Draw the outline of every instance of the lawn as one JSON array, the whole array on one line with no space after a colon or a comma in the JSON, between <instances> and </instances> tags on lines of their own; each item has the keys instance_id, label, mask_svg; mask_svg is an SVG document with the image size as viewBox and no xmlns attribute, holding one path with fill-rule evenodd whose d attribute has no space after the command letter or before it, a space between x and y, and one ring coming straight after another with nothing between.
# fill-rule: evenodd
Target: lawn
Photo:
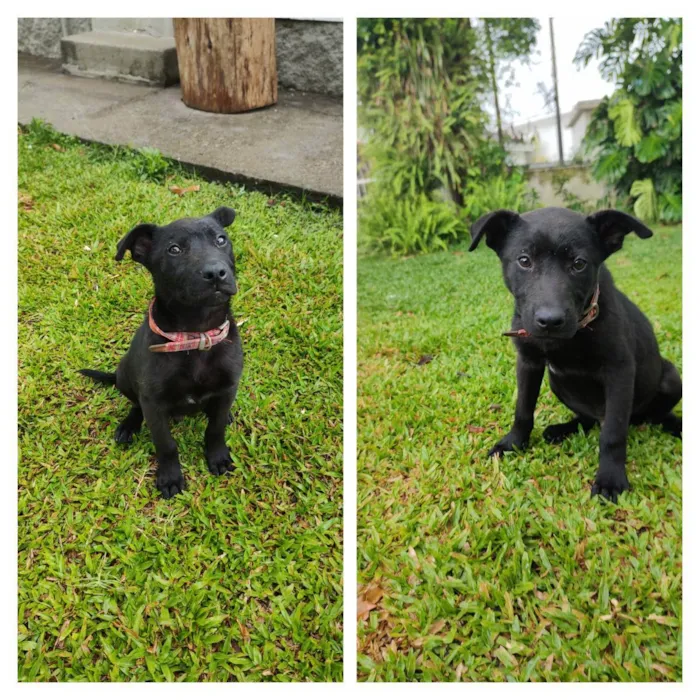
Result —
<instances>
[{"instance_id":1,"label":"lawn","mask_svg":"<svg viewBox=\"0 0 700 700\"><path fill-rule=\"evenodd\" d=\"M529 450L497 460L485 457L489 448L510 428L515 402L515 349L501 333L509 328L513 302L502 282L498 258L485 246L470 255L464 245L446 252L403 259L364 258L358 264L358 553L359 675L367 681L485 681L508 680L670 681L682 679L681 442L653 426L630 429L627 467L632 489L615 505L589 497L597 466L599 429L570 438L558 447L542 441L544 426L567 419L570 414L544 383ZM618 285L652 319L663 354L681 368L681 229L656 227L656 235L646 242L631 236L608 264Z\"/></svg>"},{"instance_id":2,"label":"lawn","mask_svg":"<svg viewBox=\"0 0 700 700\"><path fill-rule=\"evenodd\" d=\"M19 560L19 678L24 681L117 681L342 680L342 218L339 211L285 196L274 197L232 186L206 182L170 164L154 151L137 152L80 144L39 124L19 133ZM142 319L152 293L149 273L129 260L114 262L117 241L138 222L166 223L184 216L201 216L224 204L239 214L229 231L237 257L239 292L232 304L241 328L246 364L228 437L236 470L221 479L208 474L203 452L204 415L187 418L174 427L188 490L168 502L160 498L154 483L154 448L145 429L128 449L113 442L115 428L128 411L128 402L113 389L98 386L76 373L82 366L112 371Z\"/></svg>"}]
</instances>

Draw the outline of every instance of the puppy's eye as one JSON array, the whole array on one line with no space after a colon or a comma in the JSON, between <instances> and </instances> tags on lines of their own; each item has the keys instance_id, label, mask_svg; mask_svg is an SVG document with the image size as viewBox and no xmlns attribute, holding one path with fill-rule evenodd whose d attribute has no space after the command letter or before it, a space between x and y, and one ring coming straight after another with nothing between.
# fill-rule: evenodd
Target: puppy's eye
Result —
<instances>
[{"instance_id":1,"label":"puppy's eye","mask_svg":"<svg viewBox=\"0 0 700 700\"><path fill-rule=\"evenodd\" d=\"M168 253L172 255L179 255L182 251L181 247L176 244L172 244L168 249Z\"/></svg>"},{"instance_id":2,"label":"puppy's eye","mask_svg":"<svg viewBox=\"0 0 700 700\"><path fill-rule=\"evenodd\" d=\"M578 259L575 259L572 265L573 270L579 272L585 269L587 265L587 261L581 258L576 258Z\"/></svg>"},{"instance_id":3,"label":"puppy's eye","mask_svg":"<svg viewBox=\"0 0 700 700\"><path fill-rule=\"evenodd\" d=\"M517 261L521 268L528 269L532 268L532 262L530 258L526 255L520 255L522 256L518 257Z\"/></svg>"},{"instance_id":4,"label":"puppy's eye","mask_svg":"<svg viewBox=\"0 0 700 700\"><path fill-rule=\"evenodd\" d=\"M225 245L227 241L227 237L221 234L217 236L216 241L217 246L221 247Z\"/></svg>"}]
</instances>

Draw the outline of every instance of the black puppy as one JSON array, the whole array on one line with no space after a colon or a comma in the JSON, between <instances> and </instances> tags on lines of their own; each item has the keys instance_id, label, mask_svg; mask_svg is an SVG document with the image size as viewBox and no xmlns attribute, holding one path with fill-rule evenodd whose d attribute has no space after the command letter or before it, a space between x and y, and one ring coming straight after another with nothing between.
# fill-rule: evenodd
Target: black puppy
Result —
<instances>
[{"instance_id":1,"label":"black puppy","mask_svg":"<svg viewBox=\"0 0 700 700\"><path fill-rule=\"evenodd\" d=\"M483 216L472 226L470 251L474 250L483 236L500 258L505 284L516 300L511 332L517 349L517 401L513 427L488 454L497 455L526 446L532 430L534 411L546 366L552 391L576 415L571 421L545 428L544 439L555 444L581 428L586 432L597 422L601 422L599 468L591 491L613 501L630 486L625 471L627 434L630 423L654 422L681 438L681 419L670 412L682 395L682 381L674 365L661 357L651 324L640 310L616 286L603 260L622 247L624 236L632 231L642 238L652 237L652 231L634 217L615 210L605 210L586 217L563 208L544 208L520 215L503 209Z\"/></svg>"},{"instance_id":2,"label":"black puppy","mask_svg":"<svg viewBox=\"0 0 700 700\"><path fill-rule=\"evenodd\" d=\"M181 219L163 227L152 224L142 224L134 228L118 243L116 261L122 260L128 249L133 259L146 267L153 277L156 292L147 314L114 374L82 369L83 374L103 383L115 385L134 405L116 431L115 438L118 443L130 443L145 418L155 445L158 464L156 484L163 496L169 498L184 490L184 481L176 445L169 428L169 418L204 410L209 421L205 434L205 451L209 470L217 476L233 469L225 434L243 366L242 345L235 321L229 306L230 297L237 292L234 253L224 228L234 223L235 211L221 207L201 219Z\"/></svg>"}]
</instances>

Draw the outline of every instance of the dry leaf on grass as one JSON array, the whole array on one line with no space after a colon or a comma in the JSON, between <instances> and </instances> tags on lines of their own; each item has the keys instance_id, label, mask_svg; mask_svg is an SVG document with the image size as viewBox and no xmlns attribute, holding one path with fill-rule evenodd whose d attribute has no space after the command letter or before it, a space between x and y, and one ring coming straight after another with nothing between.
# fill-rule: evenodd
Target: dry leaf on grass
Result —
<instances>
[{"instance_id":1,"label":"dry leaf on grass","mask_svg":"<svg viewBox=\"0 0 700 700\"><path fill-rule=\"evenodd\" d=\"M357 600L357 618L363 620L367 620L371 611L378 607L379 602L384 596L384 591L377 583L372 583L360 590Z\"/></svg>"},{"instance_id":2,"label":"dry leaf on grass","mask_svg":"<svg viewBox=\"0 0 700 700\"><path fill-rule=\"evenodd\" d=\"M675 627L678 626L678 620L674 617L652 614L647 617L648 620L657 622L658 624Z\"/></svg>"},{"instance_id":3,"label":"dry leaf on grass","mask_svg":"<svg viewBox=\"0 0 700 700\"><path fill-rule=\"evenodd\" d=\"M249 631L246 626L239 621L237 619L237 622L243 641L246 642L250 639L250 635Z\"/></svg>"},{"instance_id":4,"label":"dry leaf on grass","mask_svg":"<svg viewBox=\"0 0 700 700\"><path fill-rule=\"evenodd\" d=\"M59 152L63 152L66 150L58 144L57 143L53 143L50 147Z\"/></svg>"},{"instance_id":5,"label":"dry leaf on grass","mask_svg":"<svg viewBox=\"0 0 700 700\"><path fill-rule=\"evenodd\" d=\"M357 602L357 618L360 620L367 620L371 611L377 607L377 605L370 602L363 598L358 597Z\"/></svg>"},{"instance_id":6,"label":"dry leaf on grass","mask_svg":"<svg viewBox=\"0 0 700 700\"><path fill-rule=\"evenodd\" d=\"M385 594L381 587L375 584L372 584L365 590L363 598L376 606Z\"/></svg>"},{"instance_id":7,"label":"dry leaf on grass","mask_svg":"<svg viewBox=\"0 0 700 700\"><path fill-rule=\"evenodd\" d=\"M586 527L589 531L595 531L596 529L596 524L591 520L587 518L584 518L584 520Z\"/></svg>"},{"instance_id":8,"label":"dry leaf on grass","mask_svg":"<svg viewBox=\"0 0 700 700\"><path fill-rule=\"evenodd\" d=\"M554 654L550 654L547 658L544 664L544 668L546 672L551 672L553 664L554 658Z\"/></svg>"},{"instance_id":9,"label":"dry leaf on grass","mask_svg":"<svg viewBox=\"0 0 700 700\"><path fill-rule=\"evenodd\" d=\"M446 624L446 620L440 620L432 624L429 629L429 633L432 635L436 635L444 628Z\"/></svg>"},{"instance_id":10,"label":"dry leaf on grass","mask_svg":"<svg viewBox=\"0 0 700 700\"><path fill-rule=\"evenodd\" d=\"M169 189L171 192L179 196L183 196L185 194L189 192L195 192L200 190L200 185L193 185L184 188L177 186L171 186Z\"/></svg>"},{"instance_id":11,"label":"dry leaf on grass","mask_svg":"<svg viewBox=\"0 0 700 700\"><path fill-rule=\"evenodd\" d=\"M80 649L84 654L88 654L90 651L90 646L89 646L91 639L92 641L93 636L91 633L82 643L80 647Z\"/></svg>"},{"instance_id":12,"label":"dry leaf on grass","mask_svg":"<svg viewBox=\"0 0 700 700\"><path fill-rule=\"evenodd\" d=\"M30 195L23 193L19 193L18 202L22 207L25 211L29 211L33 210L35 205L34 201Z\"/></svg>"}]
</instances>

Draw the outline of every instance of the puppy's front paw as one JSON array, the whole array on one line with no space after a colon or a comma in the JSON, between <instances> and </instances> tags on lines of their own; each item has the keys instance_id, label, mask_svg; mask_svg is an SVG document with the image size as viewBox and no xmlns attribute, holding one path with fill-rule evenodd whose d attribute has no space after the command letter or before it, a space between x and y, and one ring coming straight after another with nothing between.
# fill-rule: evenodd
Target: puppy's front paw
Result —
<instances>
[{"instance_id":1,"label":"puppy's front paw","mask_svg":"<svg viewBox=\"0 0 700 700\"><path fill-rule=\"evenodd\" d=\"M179 464L175 466L159 466L157 473L156 485L164 498L168 499L184 491L185 485L185 481Z\"/></svg>"},{"instance_id":2,"label":"puppy's front paw","mask_svg":"<svg viewBox=\"0 0 700 700\"><path fill-rule=\"evenodd\" d=\"M553 424L546 427L543 432L543 438L547 443L554 444L558 444L564 441L568 437L576 432L576 428L572 428L571 423L564 423L560 424Z\"/></svg>"},{"instance_id":3,"label":"puppy's front paw","mask_svg":"<svg viewBox=\"0 0 700 700\"><path fill-rule=\"evenodd\" d=\"M119 444L128 444L132 443L134 435L138 432L138 428L135 429L125 421L116 428L114 439Z\"/></svg>"},{"instance_id":4,"label":"puppy's front paw","mask_svg":"<svg viewBox=\"0 0 700 700\"><path fill-rule=\"evenodd\" d=\"M233 465L230 453L227 447L223 445L223 447L209 451L207 454L207 462L209 471L217 477L233 470Z\"/></svg>"},{"instance_id":5,"label":"puppy's front paw","mask_svg":"<svg viewBox=\"0 0 700 700\"><path fill-rule=\"evenodd\" d=\"M628 480L624 470L610 471L598 472L591 490L591 496L599 495L604 499L616 504L618 499L619 495L630 488Z\"/></svg>"},{"instance_id":6,"label":"puppy's front paw","mask_svg":"<svg viewBox=\"0 0 700 700\"><path fill-rule=\"evenodd\" d=\"M488 457L495 457L493 456L501 457L506 452L520 450L527 446L527 440L515 436L511 433L509 433L500 440L488 453Z\"/></svg>"}]
</instances>

